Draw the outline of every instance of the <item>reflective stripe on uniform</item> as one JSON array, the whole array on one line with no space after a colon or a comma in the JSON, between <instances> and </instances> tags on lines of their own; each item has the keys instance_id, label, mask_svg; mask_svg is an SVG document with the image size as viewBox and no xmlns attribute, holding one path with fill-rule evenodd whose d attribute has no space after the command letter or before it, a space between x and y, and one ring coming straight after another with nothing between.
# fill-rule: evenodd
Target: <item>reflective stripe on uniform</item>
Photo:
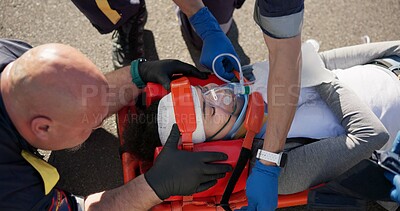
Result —
<instances>
[{"instance_id":1,"label":"reflective stripe on uniform","mask_svg":"<svg viewBox=\"0 0 400 211\"><path fill-rule=\"evenodd\" d=\"M51 165L45 161L39 158L25 150L21 150L21 155L26 161L32 165L40 175L41 176L44 183L45 196L46 195L50 193L50 192L57 183L60 177L56 168Z\"/></svg>"},{"instance_id":2,"label":"reflective stripe on uniform","mask_svg":"<svg viewBox=\"0 0 400 211\"><path fill-rule=\"evenodd\" d=\"M110 21L114 24L115 24L121 19L121 15L115 10L113 10L108 2L108 0L95 0L96 3L99 8Z\"/></svg>"}]
</instances>

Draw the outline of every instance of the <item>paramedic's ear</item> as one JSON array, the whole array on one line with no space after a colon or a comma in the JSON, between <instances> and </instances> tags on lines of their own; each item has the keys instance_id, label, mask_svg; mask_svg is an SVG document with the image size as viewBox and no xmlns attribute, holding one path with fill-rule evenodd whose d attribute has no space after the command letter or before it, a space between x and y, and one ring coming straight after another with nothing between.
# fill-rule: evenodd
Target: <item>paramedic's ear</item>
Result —
<instances>
[{"instance_id":1,"label":"paramedic's ear","mask_svg":"<svg viewBox=\"0 0 400 211\"><path fill-rule=\"evenodd\" d=\"M164 60L154 61L147 61L139 63L138 70L139 74L144 83L151 82L158 83L162 85L165 89L170 90L170 84L172 76L178 74L182 74L186 76L191 76L196 77L202 79L207 79L209 74L200 71L195 67L189 64L177 60L169 59Z\"/></svg>"},{"instance_id":2,"label":"paramedic's ear","mask_svg":"<svg viewBox=\"0 0 400 211\"><path fill-rule=\"evenodd\" d=\"M45 140L46 141L48 140L50 125L51 125L51 121L49 118L40 116L41 117L35 117L31 122L31 129L35 136L41 140Z\"/></svg>"}]
</instances>

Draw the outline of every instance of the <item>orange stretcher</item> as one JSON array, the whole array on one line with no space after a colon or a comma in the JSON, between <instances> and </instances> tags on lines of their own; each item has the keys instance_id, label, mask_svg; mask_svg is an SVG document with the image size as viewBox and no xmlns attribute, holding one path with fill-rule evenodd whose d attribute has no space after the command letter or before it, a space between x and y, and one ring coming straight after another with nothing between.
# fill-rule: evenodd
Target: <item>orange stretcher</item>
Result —
<instances>
[{"instance_id":1,"label":"orange stretcher","mask_svg":"<svg viewBox=\"0 0 400 211\"><path fill-rule=\"evenodd\" d=\"M158 211L166 210L182 210L186 211L197 210L202 210L206 211L210 210L223 210L223 208L216 205L221 201L222 194L218 194L223 191L230 176L229 172L226 177L219 180L217 185L208 190L192 196L176 197L172 197L172 200L167 200L151 209ZM121 155L124 181L125 184L139 175L144 173L151 167L152 163L144 162L138 160L131 154L123 151ZM246 166L230 198L229 202L231 209L237 209L248 204L245 193L245 182L248 175L248 169ZM117 115L117 124L119 140L121 145L124 145L123 134L125 126L129 120L136 117L137 108L133 105L122 108ZM309 190L306 190L297 194L279 195L278 200L278 208L297 206L307 204L307 201ZM145 97L145 103L147 107L153 102L160 99L168 93L160 84L148 83L144 91ZM243 140L238 140L209 142L200 144L196 144L196 147L201 148L201 145L207 145L207 149L212 149L211 145L215 145L215 149L226 149L227 144L237 150L237 152L232 152L232 150L228 153L223 151L231 156L235 159L237 159ZM210 75L207 81L189 77L189 80L192 85L205 85L210 83L223 84L215 75ZM234 161L228 159L227 163L234 165ZM214 196L207 196L208 193Z\"/></svg>"}]
</instances>

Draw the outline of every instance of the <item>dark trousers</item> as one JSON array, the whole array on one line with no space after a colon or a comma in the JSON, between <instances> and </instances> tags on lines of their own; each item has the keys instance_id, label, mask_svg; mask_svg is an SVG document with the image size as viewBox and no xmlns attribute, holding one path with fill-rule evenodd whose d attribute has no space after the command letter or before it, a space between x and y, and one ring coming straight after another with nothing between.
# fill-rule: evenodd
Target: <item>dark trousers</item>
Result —
<instances>
[{"instance_id":1,"label":"dark trousers","mask_svg":"<svg viewBox=\"0 0 400 211\"><path fill-rule=\"evenodd\" d=\"M89 20L92 24L101 34L105 34L110 32L116 29L126 22L130 18L136 14L139 10L141 4L144 4L144 0L140 0L140 4L136 4L132 4L130 0L71 0L76 6ZM232 16L234 10L237 5L237 0L203 0L204 4L208 7L221 25L228 22Z\"/></svg>"},{"instance_id":2,"label":"dark trousers","mask_svg":"<svg viewBox=\"0 0 400 211\"><path fill-rule=\"evenodd\" d=\"M129 0L71 0L76 6L89 20L92 24L101 34L105 34L110 32L118 28L139 11L140 8L140 4L135 4L131 4ZM144 4L144 0L140 0L141 4Z\"/></svg>"}]
</instances>

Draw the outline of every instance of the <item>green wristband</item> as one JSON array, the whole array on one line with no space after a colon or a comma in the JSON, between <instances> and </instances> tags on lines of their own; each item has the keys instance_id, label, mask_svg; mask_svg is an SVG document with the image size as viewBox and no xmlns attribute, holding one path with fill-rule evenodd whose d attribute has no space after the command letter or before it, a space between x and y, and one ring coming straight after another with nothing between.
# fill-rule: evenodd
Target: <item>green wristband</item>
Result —
<instances>
[{"instance_id":1,"label":"green wristband","mask_svg":"<svg viewBox=\"0 0 400 211\"><path fill-rule=\"evenodd\" d=\"M144 88L146 85L145 83L140 76L138 70L139 63L147 60L140 58L131 62L131 65L130 70L132 78L132 82L140 89Z\"/></svg>"}]
</instances>

